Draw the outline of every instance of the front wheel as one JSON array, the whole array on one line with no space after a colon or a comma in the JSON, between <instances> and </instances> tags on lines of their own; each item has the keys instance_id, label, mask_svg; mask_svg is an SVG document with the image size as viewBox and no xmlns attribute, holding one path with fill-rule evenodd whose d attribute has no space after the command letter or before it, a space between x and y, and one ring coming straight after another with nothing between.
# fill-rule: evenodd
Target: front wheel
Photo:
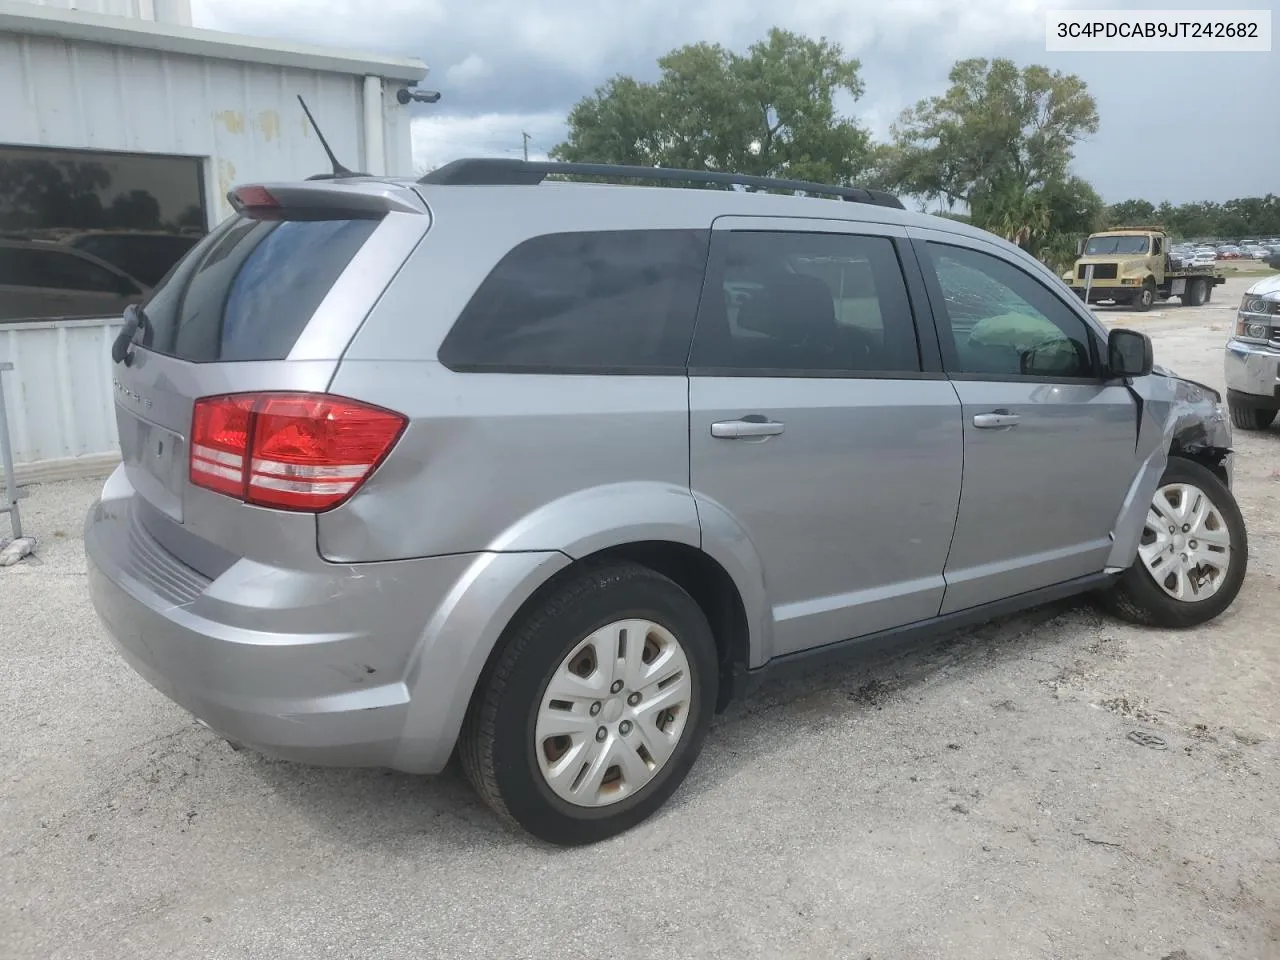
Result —
<instances>
[{"instance_id":1,"label":"front wheel","mask_svg":"<svg viewBox=\"0 0 1280 960\"><path fill-rule=\"evenodd\" d=\"M1229 400L1228 403L1230 415L1233 425L1242 430L1251 431L1258 431L1268 429L1277 416L1277 410L1238 404Z\"/></svg>"},{"instance_id":2,"label":"front wheel","mask_svg":"<svg viewBox=\"0 0 1280 960\"><path fill-rule=\"evenodd\" d=\"M503 647L472 703L458 747L464 770L478 793L502 818L549 843L566 846L593 843L625 831L653 814L675 791L693 765L710 725L718 683L716 646L702 609L678 584L648 568L630 563L588 568L559 585L510 627Z\"/></svg>"},{"instance_id":3,"label":"front wheel","mask_svg":"<svg viewBox=\"0 0 1280 960\"><path fill-rule=\"evenodd\" d=\"M1145 312L1150 310L1154 304L1156 299L1156 288L1154 282L1149 279L1144 282L1143 286L1134 299L1133 303L1136 311Z\"/></svg>"},{"instance_id":4,"label":"front wheel","mask_svg":"<svg viewBox=\"0 0 1280 960\"><path fill-rule=\"evenodd\" d=\"M1141 625L1171 628L1198 626L1218 616L1230 606L1241 588L1247 567L1248 545L1244 521L1231 490L1208 468L1187 459L1171 457L1148 511L1135 562L1103 596L1104 603L1121 618Z\"/></svg>"}]
</instances>

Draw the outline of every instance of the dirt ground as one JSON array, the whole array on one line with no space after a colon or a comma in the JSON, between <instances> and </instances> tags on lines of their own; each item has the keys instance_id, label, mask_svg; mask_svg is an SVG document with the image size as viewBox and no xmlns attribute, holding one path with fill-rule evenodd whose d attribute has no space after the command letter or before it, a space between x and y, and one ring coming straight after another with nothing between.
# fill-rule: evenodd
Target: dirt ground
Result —
<instances>
[{"instance_id":1,"label":"dirt ground","mask_svg":"<svg viewBox=\"0 0 1280 960\"><path fill-rule=\"evenodd\" d=\"M437 779L303 767L233 751L136 677L110 649L86 597L79 523L100 481L37 487L23 506L28 527L43 540L38 557L0 575L0 958L272 958L363 957L748 958L1151 958L1155 960L1280 959L1280 427L1265 434L1237 434L1237 490L1250 532L1250 572L1235 607L1209 627L1186 633L1136 629L1107 618L1085 603L1059 605L786 686L774 686L720 718L692 775L663 814L623 837L586 850L548 850L500 828L453 770ZM1100 309L1100 316L1153 334L1158 362L1221 387L1222 346L1246 280L1233 279L1202 309L1161 306L1144 316Z\"/></svg>"}]
</instances>

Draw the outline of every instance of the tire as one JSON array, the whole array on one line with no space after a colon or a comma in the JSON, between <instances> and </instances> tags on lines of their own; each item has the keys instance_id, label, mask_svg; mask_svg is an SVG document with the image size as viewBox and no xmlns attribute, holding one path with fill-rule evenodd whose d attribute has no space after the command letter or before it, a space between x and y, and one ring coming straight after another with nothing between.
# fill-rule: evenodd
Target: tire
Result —
<instances>
[{"instance_id":1,"label":"tire","mask_svg":"<svg viewBox=\"0 0 1280 960\"><path fill-rule=\"evenodd\" d=\"M717 694L718 660L713 633L700 607L679 585L647 567L628 563L586 568L552 589L509 626L498 654L473 697L460 738L459 753L465 773L479 795L504 820L555 846L593 844L628 830L656 812L676 790L696 760L710 726ZM668 671L687 667L687 703L677 719L664 708L646 715L644 703L684 689L678 679L659 693L655 682L609 693L617 660L595 656L595 647L635 641L621 630L620 621L649 621L643 641L627 648L647 655L653 637L664 642L651 663L664 663ZM537 736L544 723L560 724L567 716L576 729L566 735ZM555 678L574 700L555 700L548 687ZM553 777L554 767L562 762L570 776ZM594 758L616 757L623 762L606 766ZM608 735L603 741L589 731L596 725ZM554 703L572 705L565 713L553 712ZM579 697L594 683L602 693ZM659 740L677 723L672 739ZM656 762L667 747L672 748L664 761ZM576 790L575 802L564 798Z\"/></svg>"},{"instance_id":2,"label":"tire","mask_svg":"<svg viewBox=\"0 0 1280 960\"><path fill-rule=\"evenodd\" d=\"M1156 293L1156 288L1154 282L1150 279L1144 280L1144 282L1141 290L1134 296L1133 303L1135 311L1144 312L1149 311L1155 303Z\"/></svg>"},{"instance_id":3,"label":"tire","mask_svg":"<svg viewBox=\"0 0 1280 960\"><path fill-rule=\"evenodd\" d=\"M1196 492L1207 498L1216 513L1216 527L1200 526L1201 537L1226 535L1229 552L1214 591L1200 599L1177 599L1159 584L1144 559L1144 547L1159 548L1162 537L1178 551L1196 542L1202 556L1215 557L1221 562L1221 555L1208 553L1215 546L1194 540L1197 529L1193 527L1190 538L1180 530L1171 536L1162 531L1154 538L1150 525L1143 533L1143 542L1133 564L1101 598L1105 607L1120 618L1139 625L1166 628L1187 628L1203 624L1222 614L1236 598L1245 577L1248 557L1247 533L1242 516L1232 493L1215 474L1199 463L1172 456L1157 488L1156 503L1167 489L1185 485L1188 501L1194 509ZM1162 554L1152 550L1160 560L1159 570L1171 570L1172 582L1177 583L1178 553ZM1187 591L1192 589L1190 573L1184 573L1181 580ZM1175 540L1180 533L1186 540Z\"/></svg>"},{"instance_id":4,"label":"tire","mask_svg":"<svg viewBox=\"0 0 1280 960\"><path fill-rule=\"evenodd\" d=\"M1207 299L1207 283L1202 279L1193 279L1188 282L1186 291L1181 297L1182 306L1197 307L1203 305Z\"/></svg>"},{"instance_id":5,"label":"tire","mask_svg":"<svg viewBox=\"0 0 1280 960\"><path fill-rule=\"evenodd\" d=\"M1251 431L1259 431L1264 430L1271 426L1277 415L1277 410L1251 406L1240 405L1229 400L1228 403L1231 420L1234 426L1242 430Z\"/></svg>"}]
</instances>

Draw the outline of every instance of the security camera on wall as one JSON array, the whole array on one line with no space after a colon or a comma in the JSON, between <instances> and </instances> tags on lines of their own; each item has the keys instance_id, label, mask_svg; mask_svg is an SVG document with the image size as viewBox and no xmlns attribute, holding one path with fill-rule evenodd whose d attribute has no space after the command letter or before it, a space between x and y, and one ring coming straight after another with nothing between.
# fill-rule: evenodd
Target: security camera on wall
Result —
<instances>
[{"instance_id":1,"label":"security camera on wall","mask_svg":"<svg viewBox=\"0 0 1280 960\"><path fill-rule=\"evenodd\" d=\"M406 105L411 102L430 103L437 103L441 98L441 93L438 91L431 91L411 90L407 88L402 88L397 91L397 101L402 105Z\"/></svg>"}]
</instances>

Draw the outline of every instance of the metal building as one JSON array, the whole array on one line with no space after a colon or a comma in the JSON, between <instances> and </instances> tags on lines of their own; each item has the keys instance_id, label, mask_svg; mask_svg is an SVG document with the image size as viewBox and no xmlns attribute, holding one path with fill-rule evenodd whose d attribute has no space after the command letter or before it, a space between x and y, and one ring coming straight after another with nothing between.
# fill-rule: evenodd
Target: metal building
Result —
<instances>
[{"instance_id":1,"label":"metal building","mask_svg":"<svg viewBox=\"0 0 1280 960\"><path fill-rule=\"evenodd\" d=\"M3 378L18 475L27 482L99 471L117 456L108 350L124 306L141 298L198 238L230 212L225 195L236 182L302 179L330 169L324 153L296 98L300 93L344 165L374 174L412 175L410 113L396 95L425 77L427 66L416 60L272 41L194 28L188 0L0 0L0 183L0 361L15 365Z\"/></svg>"}]
</instances>

